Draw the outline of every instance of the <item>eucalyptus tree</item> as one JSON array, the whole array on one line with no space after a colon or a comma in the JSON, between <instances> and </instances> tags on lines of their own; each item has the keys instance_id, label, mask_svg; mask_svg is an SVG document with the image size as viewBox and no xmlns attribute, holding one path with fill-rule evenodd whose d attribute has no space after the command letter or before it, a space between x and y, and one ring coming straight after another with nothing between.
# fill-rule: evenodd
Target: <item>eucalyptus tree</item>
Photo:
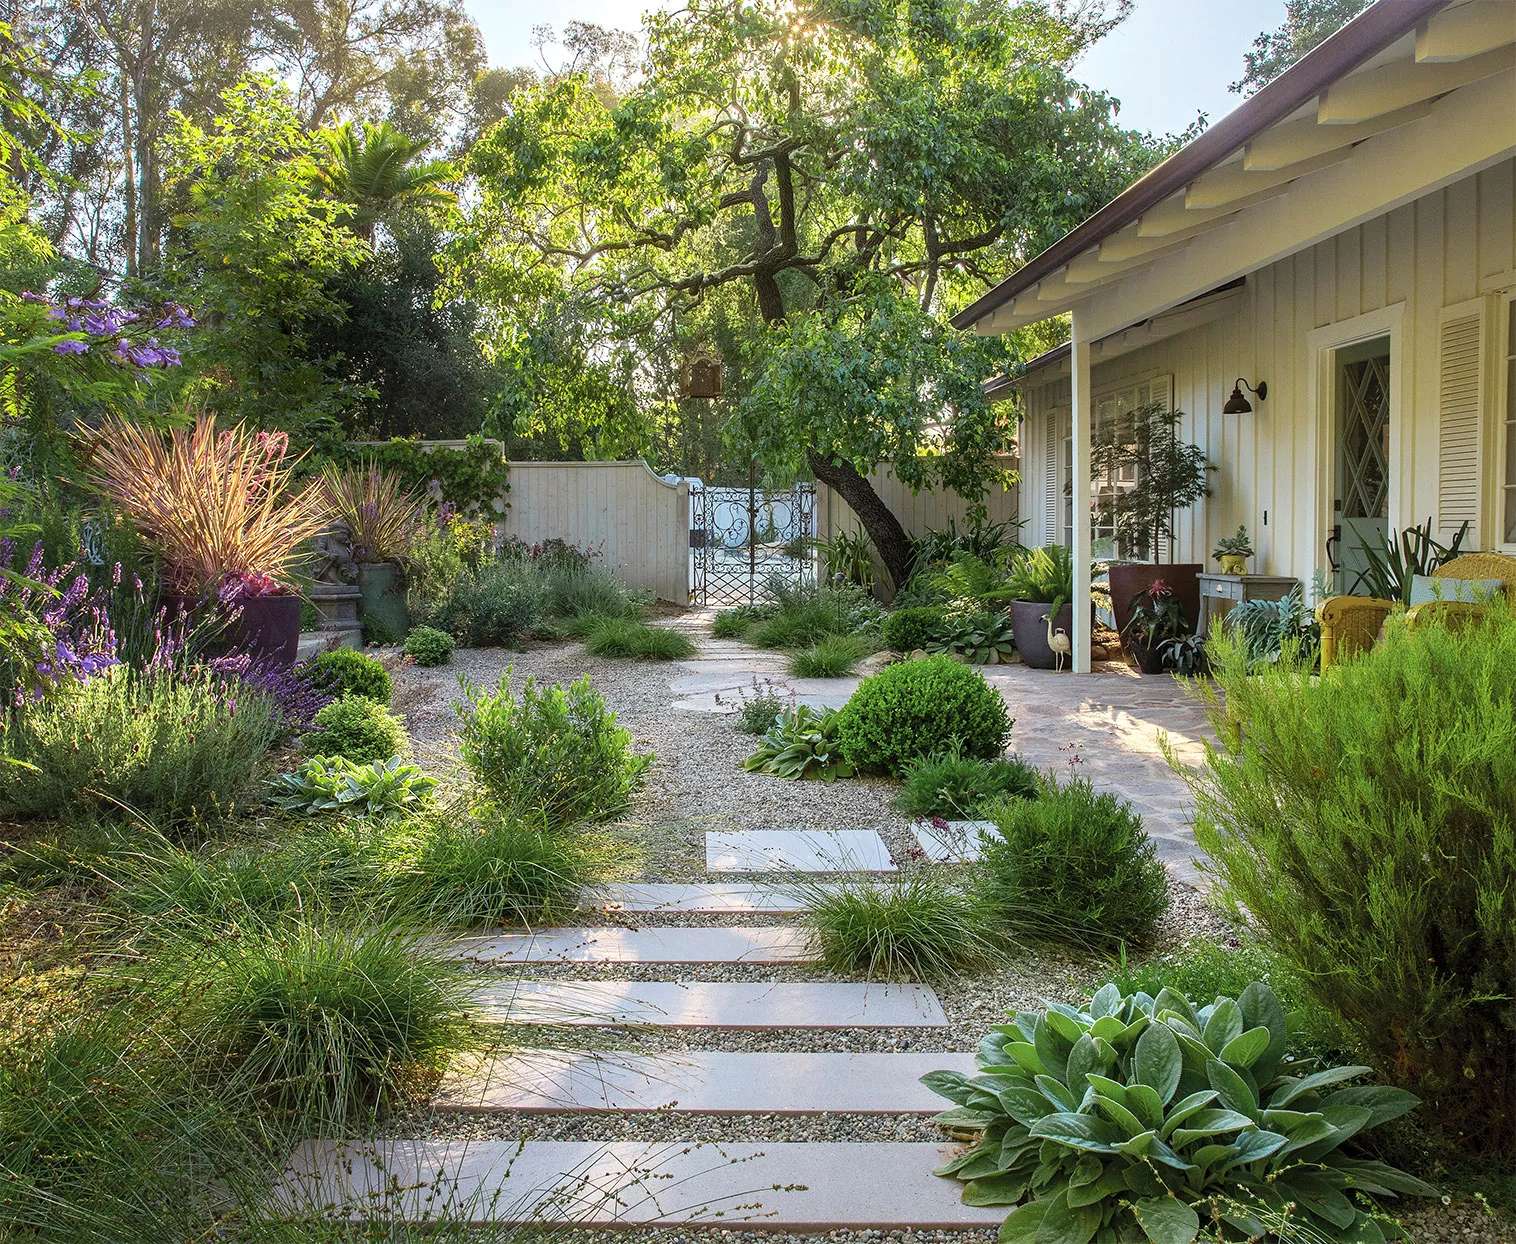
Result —
<instances>
[{"instance_id":1,"label":"eucalyptus tree","mask_svg":"<svg viewBox=\"0 0 1516 1244\"><path fill-rule=\"evenodd\" d=\"M734 285L748 298L760 373L773 363L789 378L755 389L741 422L767 462L803 466L854 506L896 582L909 571L906 533L865 478L881 459L911 484L974 487L990 476L1009 429L979 387L987 368L1004 366L1003 351L959 338L939 320L1097 207L1154 158L1159 145L1118 128L1111 99L1072 80L1071 63L1112 24L1102 5L976 0L693 0L677 10L647 17L644 73L630 89L608 102L578 75L525 91L471 153L479 200L450 257L456 278L496 307L504 346L539 329L545 309L565 308L575 324L596 325L601 339L588 356L605 358Z\"/></svg>"}]
</instances>

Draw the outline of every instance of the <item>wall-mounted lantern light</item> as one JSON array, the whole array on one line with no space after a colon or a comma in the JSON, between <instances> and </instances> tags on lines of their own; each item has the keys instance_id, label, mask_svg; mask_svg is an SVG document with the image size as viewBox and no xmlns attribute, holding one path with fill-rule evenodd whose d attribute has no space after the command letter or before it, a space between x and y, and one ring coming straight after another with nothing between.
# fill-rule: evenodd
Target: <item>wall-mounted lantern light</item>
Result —
<instances>
[{"instance_id":1,"label":"wall-mounted lantern light","mask_svg":"<svg viewBox=\"0 0 1516 1244\"><path fill-rule=\"evenodd\" d=\"M1223 414L1239 414L1252 413L1253 407L1241 390L1245 388L1256 394L1260 402L1266 400L1268 388L1266 381L1260 381L1256 388L1248 384L1245 379L1239 377L1232 392L1223 407Z\"/></svg>"}]
</instances>

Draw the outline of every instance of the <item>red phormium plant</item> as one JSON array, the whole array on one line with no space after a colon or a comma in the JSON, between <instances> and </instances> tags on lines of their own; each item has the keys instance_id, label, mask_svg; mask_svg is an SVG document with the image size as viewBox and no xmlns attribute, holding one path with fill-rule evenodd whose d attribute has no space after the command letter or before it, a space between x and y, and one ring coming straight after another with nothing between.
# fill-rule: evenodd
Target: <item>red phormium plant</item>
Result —
<instances>
[{"instance_id":1,"label":"red phormium plant","mask_svg":"<svg viewBox=\"0 0 1516 1244\"><path fill-rule=\"evenodd\" d=\"M253 433L241 425L217 434L213 417L201 413L192 428L173 430L167 437L117 418L106 423L96 435L92 466L94 483L122 509L162 557L164 577L170 590L186 596L218 594L230 583L257 587L240 594L262 594L298 554L300 543L320 533L329 521L330 501L325 485L317 481L298 491L291 489L286 433Z\"/></svg>"}]
</instances>

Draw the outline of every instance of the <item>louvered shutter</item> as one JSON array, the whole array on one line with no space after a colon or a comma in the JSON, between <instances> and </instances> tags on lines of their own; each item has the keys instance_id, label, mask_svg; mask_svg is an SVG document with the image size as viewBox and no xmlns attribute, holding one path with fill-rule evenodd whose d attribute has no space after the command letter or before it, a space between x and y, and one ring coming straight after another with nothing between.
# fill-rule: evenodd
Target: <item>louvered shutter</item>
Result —
<instances>
[{"instance_id":1,"label":"louvered shutter","mask_svg":"<svg viewBox=\"0 0 1516 1244\"><path fill-rule=\"evenodd\" d=\"M1476 549L1482 547L1480 528L1481 429L1484 389L1483 341L1485 330L1485 300L1475 300L1442 309L1439 319L1438 436L1438 538L1448 541L1466 520L1471 528L1464 546Z\"/></svg>"},{"instance_id":2,"label":"louvered shutter","mask_svg":"<svg viewBox=\"0 0 1516 1244\"><path fill-rule=\"evenodd\" d=\"M1062 490L1059 484L1059 455L1061 451L1063 439L1061 432L1062 411L1055 410L1046 415L1044 432L1043 527L1043 544L1050 544L1059 542L1059 515L1063 501Z\"/></svg>"}]
</instances>

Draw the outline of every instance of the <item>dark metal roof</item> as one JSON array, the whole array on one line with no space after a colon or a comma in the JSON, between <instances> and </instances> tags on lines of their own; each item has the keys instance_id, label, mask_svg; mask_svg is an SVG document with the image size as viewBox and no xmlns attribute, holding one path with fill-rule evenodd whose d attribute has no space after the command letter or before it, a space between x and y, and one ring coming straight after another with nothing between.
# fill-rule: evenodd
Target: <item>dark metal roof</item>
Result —
<instances>
[{"instance_id":1,"label":"dark metal roof","mask_svg":"<svg viewBox=\"0 0 1516 1244\"><path fill-rule=\"evenodd\" d=\"M1028 263L953 317L954 327L967 328L1109 236L1127 226L1265 130L1283 120L1335 82L1395 42L1453 0L1379 0L1278 77Z\"/></svg>"}]
</instances>

